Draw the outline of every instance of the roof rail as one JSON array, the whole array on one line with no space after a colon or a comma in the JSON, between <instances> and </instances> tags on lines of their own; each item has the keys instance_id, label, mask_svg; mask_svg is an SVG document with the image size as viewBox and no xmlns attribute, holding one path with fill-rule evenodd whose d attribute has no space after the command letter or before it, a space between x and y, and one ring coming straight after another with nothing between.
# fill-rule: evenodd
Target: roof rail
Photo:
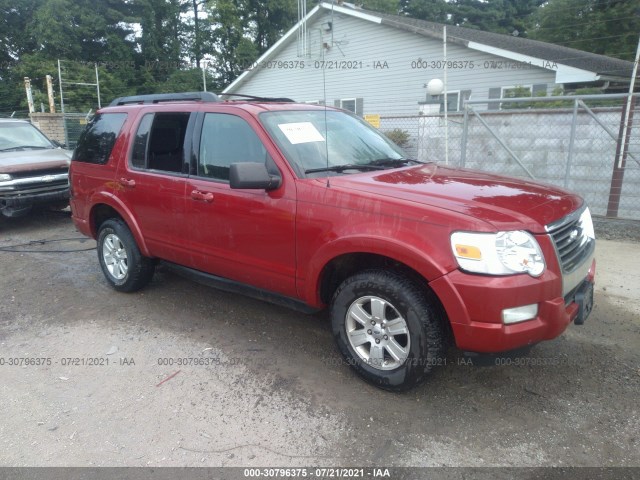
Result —
<instances>
[{"instance_id":1,"label":"roof rail","mask_svg":"<svg viewBox=\"0 0 640 480\"><path fill-rule=\"evenodd\" d=\"M265 97L249 95L244 94L226 93L221 93L220 96L232 96L237 97L244 98L261 102L280 102L295 103L295 100L285 97Z\"/></svg>"},{"instance_id":2,"label":"roof rail","mask_svg":"<svg viewBox=\"0 0 640 480\"><path fill-rule=\"evenodd\" d=\"M163 102L179 102L190 101L213 102L219 102L218 96L211 92L183 92L179 93L155 94L130 96L115 98L108 106L118 106L130 104L155 104Z\"/></svg>"}]
</instances>

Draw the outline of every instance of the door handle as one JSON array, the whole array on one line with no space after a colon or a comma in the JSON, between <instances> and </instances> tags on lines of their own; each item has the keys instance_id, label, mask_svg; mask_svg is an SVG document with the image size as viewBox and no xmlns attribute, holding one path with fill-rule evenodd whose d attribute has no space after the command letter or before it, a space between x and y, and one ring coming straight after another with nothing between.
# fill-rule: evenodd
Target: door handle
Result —
<instances>
[{"instance_id":1,"label":"door handle","mask_svg":"<svg viewBox=\"0 0 640 480\"><path fill-rule=\"evenodd\" d=\"M125 178L120 178L119 180L119 184L123 186L132 188L135 187L136 183L134 179L129 180Z\"/></svg>"},{"instance_id":2,"label":"door handle","mask_svg":"<svg viewBox=\"0 0 640 480\"><path fill-rule=\"evenodd\" d=\"M208 203L209 203L213 202L214 198L214 197L213 193L209 192L205 193L197 190L193 190L191 193L191 198L195 200L204 201Z\"/></svg>"}]
</instances>

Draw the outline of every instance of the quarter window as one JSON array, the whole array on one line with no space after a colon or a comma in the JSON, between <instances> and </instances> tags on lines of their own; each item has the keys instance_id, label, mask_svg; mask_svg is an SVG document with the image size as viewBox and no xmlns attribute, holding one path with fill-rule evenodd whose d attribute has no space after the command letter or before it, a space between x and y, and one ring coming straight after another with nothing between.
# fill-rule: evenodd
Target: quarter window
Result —
<instances>
[{"instance_id":1,"label":"quarter window","mask_svg":"<svg viewBox=\"0 0 640 480\"><path fill-rule=\"evenodd\" d=\"M78 140L78 144L74 152L72 160L82 162L98 164L105 164L108 160L110 156L118 135L127 117L127 113L103 113L95 116L83 132Z\"/></svg>"}]
</instances>

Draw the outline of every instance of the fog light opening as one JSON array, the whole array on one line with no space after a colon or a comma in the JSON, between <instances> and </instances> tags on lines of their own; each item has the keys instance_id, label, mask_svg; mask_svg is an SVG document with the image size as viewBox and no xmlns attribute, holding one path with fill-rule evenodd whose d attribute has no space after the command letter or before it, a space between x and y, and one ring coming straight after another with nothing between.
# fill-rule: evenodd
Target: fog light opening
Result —
<instances>
[{"instance_id":1,"label":"fog light opening","mask_svg":"<svg viewBox=\"0 0 640 480\"><path fill-rule=\"evenodd\" d=\"M537 317L538 311L538 305L536 304L521 306L502 310L502 319L504 324L511 324L518 323L534 319Z\"/></svg>"}]
</instances>

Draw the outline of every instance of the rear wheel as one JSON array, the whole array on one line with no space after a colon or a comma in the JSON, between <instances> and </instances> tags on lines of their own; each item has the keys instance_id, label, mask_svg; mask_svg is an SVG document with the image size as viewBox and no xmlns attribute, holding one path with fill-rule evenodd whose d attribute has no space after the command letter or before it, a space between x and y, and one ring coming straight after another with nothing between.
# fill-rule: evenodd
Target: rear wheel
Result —
<instances>
[{"instance_id":1,"label":"rear wheel","mask_svg":"<svg viewBox=\"0 0 640 480\"><path fill-rule=\"evenodd\" d=\"M100 265L107 280L114 289L123 292L132 292L140 289L149 283L153 276L155 268L155 264L153 260L142 255L129 229L121 219L109 219L102 223L99 230L97 248Z\"/></svg>"},{"instance_id":2,"label":"rear wheel","mask_svg":"<svg viewBox=\"0 0 640 480\"><path fill-rule=\"evenodd\" d=\"M444 362L442 357L444 346L443 320L433 302L432 294L401 274L383 270L369 270L357 274L344 281L334 295L331 308L332 330L339 349L347 361L363 379L381 388L394 391L406 390L422 382L434 366Z\"/></svg>"}]
</instances>

